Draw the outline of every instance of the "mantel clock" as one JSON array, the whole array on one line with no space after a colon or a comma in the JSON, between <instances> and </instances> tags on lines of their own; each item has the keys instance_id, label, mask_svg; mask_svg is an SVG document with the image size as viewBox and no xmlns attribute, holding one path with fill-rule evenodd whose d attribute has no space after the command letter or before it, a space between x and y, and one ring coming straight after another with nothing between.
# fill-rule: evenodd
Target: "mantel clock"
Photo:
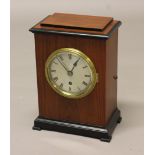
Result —
<instances>
[{"instance_id":1,"label":"mantel clock","mask_svg":"<svg viewBox=\"0 0 155 155\"><path fill-rule=\"evenodd\" d=\"M48 16L29 30L34 33L35 41L37 76L39 115L35 120L33 129L40 130L48 130L80 135L88 137L97 138L103 141L109 142L111 139L113 130L121 120L120 112L117 107L117 59L118 37L118 29L122 22L113 19L112 17L93 16L57 13Z\"/></svg>"}]
</instances>

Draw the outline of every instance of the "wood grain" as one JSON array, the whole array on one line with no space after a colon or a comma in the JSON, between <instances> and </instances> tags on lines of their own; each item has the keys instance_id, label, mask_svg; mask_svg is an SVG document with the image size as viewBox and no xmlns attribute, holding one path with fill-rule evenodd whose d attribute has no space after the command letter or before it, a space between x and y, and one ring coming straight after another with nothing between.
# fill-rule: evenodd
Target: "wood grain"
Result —
<instances>
[{"instance_id":1,"label":"wood grain","mask_svg":"<svg viewBox=\"0 0 155 155\"><path fill-rule=\"evenodd\" d=\"M111 17L102 17L96 16L80 15L72 14L58 13L54 13L54 14L49 16L39 24L41 24L41 26L57 27L62 28L70 28L79 29L92 30L101 31L108 26L109 23L112 22L113 18Z\"/></svg>"},{"instance_id":2,"label":"wood grain","mask_svg":"<svg viewBox=\"0 0 155 155\"><path fill-rule=\"evenodd\" d=\"M41 25L41 23L42 23L48 18L49 18L50 15L48 16L43 20L41 21L30 29L30 32L33 28L33 32L35 30L43 30L48 32L49 30L49 32L52 31L58 31L63 32L78 33L88 34L103 35L108 35L116 25L120 24L121 22L116 20L112 20L102 31L98 31L94 29L75 29L71 28L67 27L69 28L61 27L54 27Z\"/></svg>"},{"instance_id":3,"label":"wood grain","mask_svg":"<svg viewBox=\"0 0 155 155\"><path fill-rule=\"evenodd\" d=\"M106 82L105 80L106 88L105 103L106 103L105 107L106 115L106 122L110 119L111 115L115 110L117 107L117 60L118 42L118 30L116 30L111 38L106 41L106 75Z\"/></svg>"},{"instance_id":4,"label":"wood grain","mask_svg":"<svg viewBox=\"0 0 155 155\"><path fill-rule=\"evenodd\" d=\"M56 35L42 34L39 33L35 35L36 52L37 70L38 88L39 108L40 116L47 118L59 120L68 121L87 124L103 126L105 121L105 116L104 118L105 112L104 108L105 90L105 42L104 40L88 38L75 37L71 36ZM68 99L59 95L51 88L46 80L45 75L45 63L48 57L51 53L57 49L66 47L75 48L82 51L93 61L97 71L99 74L99 82L96 86L94 90L88 96L78 100L72 99Z\"/></svg>"}]
</instances>

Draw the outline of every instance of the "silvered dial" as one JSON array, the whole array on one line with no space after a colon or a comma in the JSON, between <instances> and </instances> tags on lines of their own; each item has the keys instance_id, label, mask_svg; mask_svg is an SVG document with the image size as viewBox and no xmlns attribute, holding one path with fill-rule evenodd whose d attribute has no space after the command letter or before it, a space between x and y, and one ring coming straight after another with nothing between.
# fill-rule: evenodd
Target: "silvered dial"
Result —
<instances>
[{"instance_id":1,"label":"silvered dial","mask_svg":"<svg viewBox=\"0 0 155 155\"><path fill-rule=\"evenodd\" d=\"M96 81L96 73L95 68L93 64L89 58L84 54L78 50L70 48L63 48L65 49L60 49L52 53L49 57L46 63L46 68L45 66L47 80L54 90L60 94L60 95L71 98L79 98L83 97L87 95L91 92L95 85Z\"/></svg>"}]
</instances>

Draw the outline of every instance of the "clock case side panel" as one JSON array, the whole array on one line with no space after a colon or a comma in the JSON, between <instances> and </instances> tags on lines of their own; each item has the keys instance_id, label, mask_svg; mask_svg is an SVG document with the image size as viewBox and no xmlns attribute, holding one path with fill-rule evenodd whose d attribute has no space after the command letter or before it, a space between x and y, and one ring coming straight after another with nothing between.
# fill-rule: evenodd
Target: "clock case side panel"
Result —
<instances>
[{"instance_id":1,"label":"clock case side panel","mask_svg":"<svg viewBox=\"0 0 155 155\"><path fill-rule=\"evenodd\" d=\"M106 110L105 117L107 123L110 119L112 115L117 108L117 64L118 46L118 30L117 30L115 31L114 31L111 37L112 38L107 39L106 42L106 83L105 81L106 85L105 87L106 92L105 97L105 112Z\"/></svg>"},{"instance_id":2,"label":"clock case side panel","mask_svg":"<svg viewBox=\"0 0 155 155\"><path fill-rule=\"evenodd\" d=\"M45 44L43 41L42 36L40 35L37 34L39 33L34 33L35 46L35 50L36 64L37 81L37 85L38 97L38 102L39 116L46 111L46 108L44 104L43 105L44 101L45 87L43 83L44 79L42 72L42 70L44 70L43 66L42 65L44 58L43 60L44 55L43 52Z\"/></svg>"}]
</instances>

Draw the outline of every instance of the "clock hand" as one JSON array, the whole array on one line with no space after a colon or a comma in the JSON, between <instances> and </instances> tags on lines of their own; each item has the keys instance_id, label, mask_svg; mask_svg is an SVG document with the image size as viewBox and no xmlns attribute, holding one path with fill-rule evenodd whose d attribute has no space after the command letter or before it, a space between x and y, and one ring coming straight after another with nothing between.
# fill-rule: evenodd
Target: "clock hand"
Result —
<instances>
[{"instance_id":1,"label":"clock hand","mask_svg":"<svg viewBox=\"0 0 155 155\"><path fill-rule=\"evenodd\" d=\"M57 59L63 67L67 72L68 74L69 71L64 63L62 62L57 58Z\"/></svg>"},{"instance_id":2,"label":"clock hand","mask_svg":"<svg viewBox=\"0 0 155 155\"><path fill-rule=\"evenodd\" d=\"M76 61L73 65L73 67L70 72L73 72L74 68L76 67L78 62L79 62L80 58L77 60Z\"/></svg>"}]
</instances>

